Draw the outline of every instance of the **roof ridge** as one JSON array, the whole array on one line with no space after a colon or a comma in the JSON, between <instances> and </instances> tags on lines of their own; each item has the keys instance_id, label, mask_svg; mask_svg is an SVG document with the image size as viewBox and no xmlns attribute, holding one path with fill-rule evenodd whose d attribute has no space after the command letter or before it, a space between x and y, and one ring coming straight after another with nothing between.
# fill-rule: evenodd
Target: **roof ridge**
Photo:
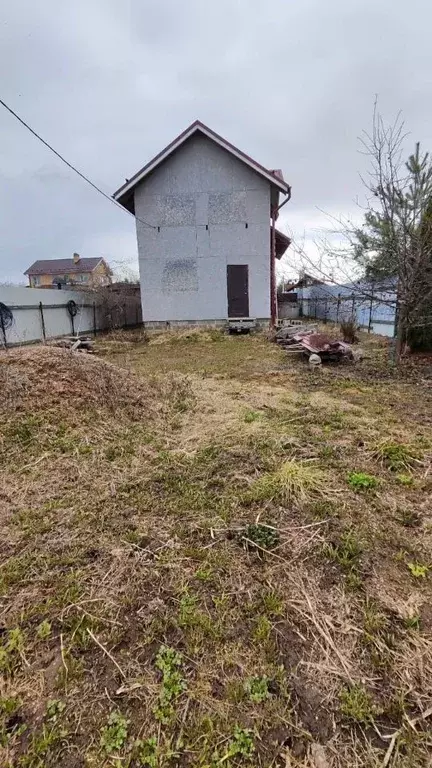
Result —
<instances>
[{"instance_id":1,"label":"roof ridge","mask_svg":"<svg viewBox=\"0 0 432 768\"><path fill-rule=\"evenodd\" d=\"M133 213L134 207L129 198L134 188L138 184L162 162L174 152L181 147L183 143L199 130L208 138L216 143L239 160L249 166L257 173L265 177L269 183L276 186L287 194L289 190L289 185L283 178L282 172L276 173L261 164L203 123L198 119L193 122L181 133L167 145L120 187L113 193L113 198Z\"/></svg>"}]
</instances>

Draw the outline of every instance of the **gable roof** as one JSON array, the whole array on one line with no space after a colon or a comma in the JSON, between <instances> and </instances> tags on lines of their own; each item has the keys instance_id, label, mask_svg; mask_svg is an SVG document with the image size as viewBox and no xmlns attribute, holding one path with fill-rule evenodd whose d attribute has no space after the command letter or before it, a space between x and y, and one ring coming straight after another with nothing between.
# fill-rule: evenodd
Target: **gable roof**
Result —
<instances>
[{"instance_id":1,"label":"gable roof","mask_svg":"<svg viewBox=\"0 0 432 768\"><path fill-rule=\"evenodd\" d=\"M71 259L61 259L39 260L35 261L24 273L26 275L40 275L44 274L53 275L59 275L71 273L91 273L97 267L99 263L105 261L100 257L91 257L87 258L83 257L76 263Z\"/></svg>"},{"instance_id":2,"label":"gable roof","mask_svg":"<svg viewBox=\"0 0 432 768\"><path fill-rule=\"evenodd\" d=\"M113 194L113 198L134 214L133 189L190 138L198 132L210 139L239 160L247 165L280 191L288 194L289 186L283 178L282 171L267 169L215 132L198 120L196 120L184 131L161 151L130 179Z\"/></svg>"}]
</instances>

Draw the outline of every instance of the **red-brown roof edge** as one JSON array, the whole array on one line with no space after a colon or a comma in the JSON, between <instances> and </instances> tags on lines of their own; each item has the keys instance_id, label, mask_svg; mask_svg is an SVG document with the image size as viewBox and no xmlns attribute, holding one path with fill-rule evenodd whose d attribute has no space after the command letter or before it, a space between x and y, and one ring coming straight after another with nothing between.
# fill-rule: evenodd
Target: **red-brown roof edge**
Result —
<instances>
[{"instance_id":1,"label":"red-brown roof edge","mask_svg":"<svg viewBox=\"0 0 432 768\"><path fill-rule=\"evenodd\" d=\"M135 181L151 166L159 160L163 156L170 152L172 148L194 129L202 129L212 135L216 141L221 142L234 152L244 158L246 162L252 164L263 173L269 176L273 176L277 186L284 185L288 193L289 186L284 179L281 171L277 171L269 170L259 163L246 153L239 149L234 145L219 134L214 131L199 120L195 120L182 132L157 154L137 172L114 192L113 197L116 200L120 192L126 187L133 186ZM131 192L131 187L126 193Z\"/></svg>"}]
</instances>

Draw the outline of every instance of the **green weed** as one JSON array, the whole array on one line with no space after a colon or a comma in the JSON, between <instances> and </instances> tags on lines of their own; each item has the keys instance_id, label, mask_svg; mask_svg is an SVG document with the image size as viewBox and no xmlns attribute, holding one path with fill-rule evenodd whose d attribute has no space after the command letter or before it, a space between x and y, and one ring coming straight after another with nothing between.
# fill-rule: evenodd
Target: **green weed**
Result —
<instances>
[{"instance_id":1,"label":"green weed","mask_svg":"<svg viewBox=\"0 0 432 768\"><path fill-rule=\"evenodd\" d=\"M67 735L67 731L63 728L59 728L57 724L49 724L44 723L41 729L33 735L27 748L26 753L20 760L18 764L21 768L44 768L49 765L54 765L55 763L47 761L49 757L55 749L59 747Z\"/></svg>"},{"instance_id":2,"label":"green weed","mask_svg":"<svg viewBox=\"0 0 432 768\"><path fill-rule=\"evenodd\" d=\"M269 686L269 679L266 675L260 678L258 677L249 678L245 684L245 691L251 701L256 703L260 703L270 697Z\"/></svg>"},{"instance_id":3,"label":"green weed","mask_svg":"<svg viewBox=\"0 0 432 768\"><path fill-rule=\"evenodd\" d=\"M20 416L5 425L3 431L6 439L12 443L17 443L23 446L27 446L34 441L41 427L43 420L41 417L30 414L25 416Z\"/></svg>"},{"instance_id":4,"label":"green weed","mask_svg":"<svg viewBox=\"0 0 432 768\"><path fill-rule=\"evenodd\" d=\"M206 636L213 636L217 632L217 628L210 615L198 609L198 601L196 597L188 594L184 594L180 601L178 619L178 623L181 628L189 630L194 630L200 634Z\"/></svg>"},{"instance_id":5,"label":"green weed","mask_svg":"<svg viewBox=\"0 0 432 768\"><path fill-rule=\"evenodd\" d=\"M342 690L339 695L341 704L340 708L342 713L351 720L359 724L368 725L372 723L376 712L372 699L370 695L363 686L359 684L355 684Z\"/></svg>"},{"instance_id":6,"label":"green weed","mask_svg":"<svg viewBox=\"0 0 432 768\"><path fill-rule=\"evenodd\" d=\"M100 739L100 746L107 755L111 755L120 751L126 744L128 733L128 728L130 721L123 716L119 711L115 710L110 713L107 725L102 728Z\"/></svg>"},{"instance_id":7,"label":"green weed","mask_svg":"<svg viewBox=\"0 0 432 768\"><path fill-rule=\"evenodd\" d=\"M259 616L256 623L253 633L254 640L259 643L265 643L269 640L271 632L272 626L270 620L265 616Z\"/></svg>"},{"instance_id":8,"label":"green weed","mask_svg":"<svg viewBox=\"0 0 432 768\"><path fill-rule=\"evenodd\" d=\"M325 543L323 548L324 554L338 564L345 570L350 570L356 565L362 552L362 546L360 542L353 531L350 530L342 534L338 543Z\"/></svg>"},{"instance_id":9,"label":"green weed","mask_svg":"<svg viewBox=\"0 0 432 768\"><path fill-rule=\"evenodd\" d=\"M203 565L196 571L195 576L198 579L203 582L207 582L212 580L213 574L213 568L209 565Z\"/></svg>"},{"instance_id":10,"label":"green weed","mask_svg":"<svg viewBox=\"0 0 432 768\"><path fill-rule=\"evenodd\" d=\"M0 646L0 671L6 672L10 674L20 665L22 660L24 657L24 636L20 628L17 627L10 630L7 634L6 639Z\"/></svg>"},{"instance_id":11,"label":"green weed","mask_svg":"<svg viewBox=\"0 0 432 768\"><path fill-rule=\"evenodd\" d=\"M259 419L261 415L259 412L253 411L249 411L245 413L244 418L244 422L247 423L252 423Z\"/></svg>"},{"instance_id":12,"label":"green weed","mask_svg":"<svg viewBox=\"0 0 432 768\"><path fill-rule=\"evenodd\" d=\"M60 716L64 711L66 707L65 703L57 699L49 700L47 705L46 712L46 718L54 722L56 722Z\"/></svg>"},{"instance_id":13,"label":"green weed","mask_svg":"<svg viewBox=\"0 0 432 768\"><path fill-rule=\"evenodd\" d=\"M320 450L319 452L319 456L324 459L331 459L336 458L337 454L336 450L333 446L329 445L324 445Z\"/></svg>"},{"instance_id":14,"label":"green weed","mask_svg":"<svg viewBox=\"0 0 432 768\"><path fill-rule=\"evenodd\" d=\"M150 768L157 768L158 764L159 752L156 737L151 737L145 740L137 740L134 745L134 750L136 757L139 766L147 766Z\"/></svg>"},{"instance_id":15,"label":"green weed","mask_svg":"<svg viewBox=\"0 0 432 768\"><path fill-rule=\"evenodd\" d=\"M18 715L21 705L21 700L17 697L0 697L0 747L5 747L10 739L22 733L27 727L21 722Z\"/></svg>"},{"instance_id":16,"label":"green weed","mask_svg":"<svg viewBox=\"0 0 432 768\"><path fill-rule=\"evenodd\" d=\"M406 565L410 571L411 575L415 578L426 578L429 570L428 566L423 564L410 562Z\"/></svg>"},{"instance_id":17,"label":"green weed","mask_svg":"<svg viewBox=\"0 0 432 768\"><path fill-rule=\"evenodd\" d=\"M366 490L370 490L374 489L378 486L379 480L374 476L366 473L360 472L351 472L348 476L348 483L356 492Z\"/></svg>"},{"instance_id":18,"label":"green weed","mask_svg":"<svg viewBox=\"0 0 432 768\"><path fill-rule=\"evenodd\" d=\"M405 486L411 486L414 484L414 480L412 476L408 474L404 473L399 473L401 474L396 475L396 479L399 484Z\"/></svg>"},{"instance_id":19,"label":"green weed","mask_svg":"<svg viewBox=\"0 0 432 768\"><path fill-rule=\"evenodd\" d=\"M333 517L337 516L337 510L334 502L327 500L321 500L313 503L309 505L309 510L315 520L320 521L326 520Z\"/></svg>"},{"instance_id":20,"label":"green weed","mask_svg":"<svg viewBox=\"0 0 432 768\"><path fill-rule=\"evenodd\" d=\"M282 597L274 590L266 590L261 596L262 604L265 610L266 614L274 617L282 615L284 612L284 603Z\"/></svg>"},{"instance_id":21,"label":"green weed","mask_svg":"<svg viewBox=\"0 0 432 768\"><path fill-rule=\"evenodd\" d=\"M171 738L165 738L161 733L159 740L154 736L144 740L139 739L135 741L132 750L133 766L137 768L164 768L170 764L173 759L180 757L180 753L171 747ZM126 768L129 768L129 762L126 762Z\"/></svg>"},{"instance_id":22,"label":"green weed","mask_svg":"<svg viewBox=\"0 0 432 768\"><path fill-rule=\"evenodd\" d=\"M229 743L228 749L225 754L216 764L220 764L224 763L231 758L236 758L248 760L252 758L255 748L254 740L252 731L248 729L244 729L236 725L234 729L233 736Z\"/></svg>"},{"instance_id":23,"label":"green weed","mask_svg":"<svg viewBox=\"0 0 432 768\"><path fill-rule=\"evenodd\" d=\"M186 683L181 672L182 658L178 652L171 648L162 645L156 658L156 666L162 674L162 681L158 704L154 711L156 718L163 723L168 723L172 718L174 714L174 702L186 688Z\"/></svg>"},{"instance_id":24,"label":"green weed","mask_svg":"<svg viewBox=\"0 0 432 768\"><path fill-rule=\"evenodd\" d=\"M363 619L364 629L367 636L372 637L381 633L385 630L388 624L387 618L379 609L376 603L368 598L365 601L363 608Z\"/></svg>"},{"instance_id":25,"label":"green weed","mask_svg":"<svg viewBox=\"0 0 432 768\"><path fill-rule=\"evenodd\" d=\"M38 626L36 630L36 634L39 639L44 640L48 639L51 634L51 623L47 620L43 620Z\"/></svg>"},{"instance_id":26,"label":"green weed","mask_svg":"<svg viewBox=\"0 0 432 768\"><path fill-rule=\"evenodd\" d=\"M259 524L249 524L245 530L244 538L248 540L246 543L250 549L255 544L261 548L270 550L276 547L279 543L280 539L278 531L273 527L258 523Z\"/></svg>"},{"instance_id":27,"label":"green weed","mask_svg":"<svg viewBox=\"0 0 432 768\"><path fill-rule=\"evenodd\" d=\"M353 531L349 530L341 535L339 542L324 543L323 548L323 554L339 565L345 571L345 585L348 590L353 591L359 590L362 586L362 582L360 574L358 570L360 556L363 550L362 544L358 539Z\"/></svg>"},{"instance_id":28,"label":"green weed","mask_svg":"<svg viewBox=\"0 0 432 768\"><path fill-rule=\"evenodd\" d=\"M362 589L363 585L362 579L360 575L356 570L352 569L346 574L345 581L345 585L348 590L352 592L356 592Z\"/></svg>"},{"instance_id":29,"label":"green weed","mask_svg":"<svg viewBox=\"0 0 432 768\"><path fill-rule=\"evenodd\" d=\"M383 440L375 448L372 452L373 457L378 459L383 464L393 471L399 471L404 469L408 469L414 465L417 460L416 452L413 448L406 444Z\"/></svg>"},{"instance_id":30,"label":"green weed","mask_svg":"<svg viewBox=\"0 0 432 768\"><path fill-rule=\"evenodd\" d=\"M407 629L415 630L419 630L420 628L421 623L421 619L419 615L418 614L414 614L410 616L406 616L404 619L404 624Z\"/></svg>"}]
</instances>

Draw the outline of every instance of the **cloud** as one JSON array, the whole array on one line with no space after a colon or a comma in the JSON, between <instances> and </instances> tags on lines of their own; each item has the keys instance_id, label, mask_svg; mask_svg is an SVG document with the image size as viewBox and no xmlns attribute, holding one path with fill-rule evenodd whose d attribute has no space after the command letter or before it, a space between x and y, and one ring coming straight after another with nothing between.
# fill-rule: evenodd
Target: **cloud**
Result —
<instances>
[{"instance_id":1,"label":"cloud","mask_svg":"<svg viewBox=\"0 0 432 768\"><path fill-rule=\"evenodd\" d=\"M0 65L6 74L1 97L63 154L109 194L197 117L268 167L281 167L294 192L281 220L284 227L309 236L321 218L318 208L333 214L356 212L356 196L362 193L358 171L364 171L366 159L358 153L358 134L370 124L375 93L379 94L382 111L391 118L402 108L413 140L432 146L429 83L432 55L428 39L432 10L421 0L412 0L409 10L389 0L346 0L279 2L270 7L258 0L220 0L216 2L161 0L76 0L73 4L24 0L9 4L0 25ZM35 258L65 257L77 250L85 256L108 254L113 261L137 259L133 220L94 192L55 158L4 110L0 112L0 278L17 280Z\"/></svg>"}]
</instances>

